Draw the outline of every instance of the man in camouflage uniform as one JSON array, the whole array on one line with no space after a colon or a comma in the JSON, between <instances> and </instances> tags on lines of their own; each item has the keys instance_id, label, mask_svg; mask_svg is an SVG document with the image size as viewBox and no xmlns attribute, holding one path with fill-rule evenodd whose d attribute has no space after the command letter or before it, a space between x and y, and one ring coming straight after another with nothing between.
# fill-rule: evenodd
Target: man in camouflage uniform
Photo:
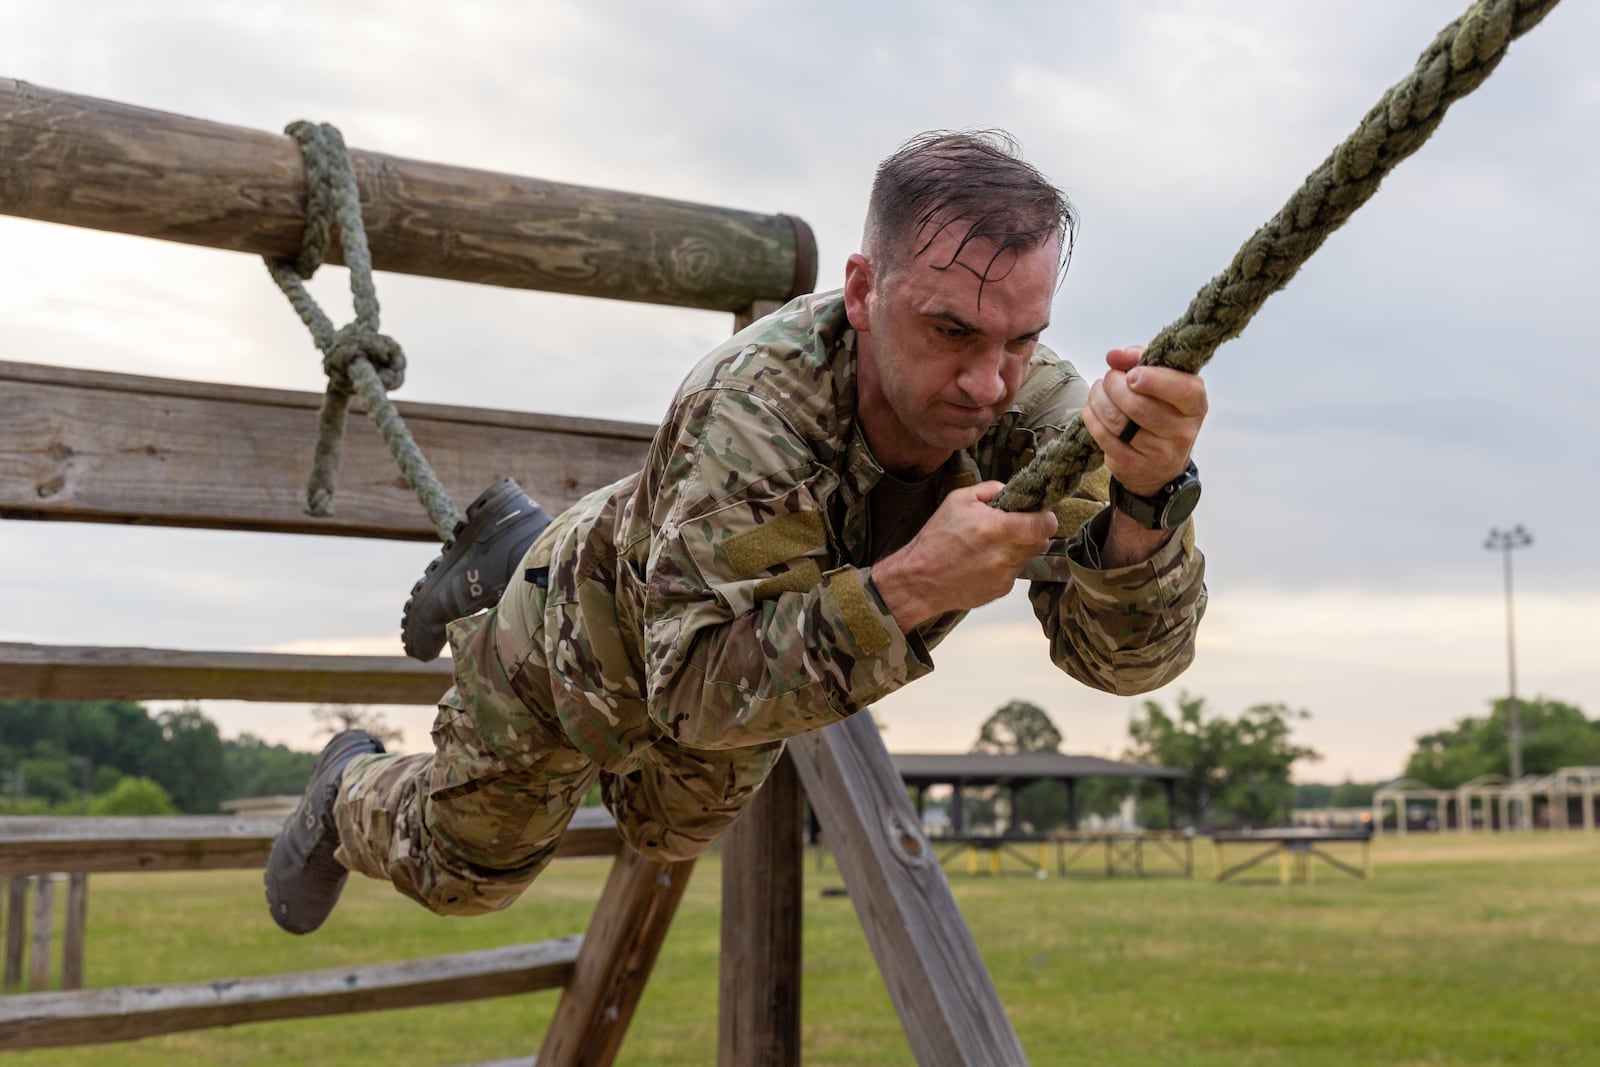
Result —
<instances>
[{"instance_id":1,"label":"man in camouflage uniform","mask_svg":"<svg viewBox=\"0 0 1600 1067\"><path fill-rule=\"evenodd\" d=\"M1066 199L997 135L929 134L910 142L879 168L861 253L848 258L844 290L801 298L743 331L701 361L679 390L640 473L588 495L538 535L493 607L449 624L456 682L441 701L429 755L388 755L367 735L342 735L324 753L300 813L277 843L266 874L274 918L296 933L316 928L334 904L347 869L387 880L437 913L476 914L507 906L545 866L577 805L596 781L627 845L654 859L698 856L727 828L769 773L788 737L841 720L932 670L930 651L970 609L1001 596L1023 577L1057 666L1092 687L1128 695L1166 684L1189 664L1203 603L1203 563L1185 521L1168 530L1106 505L1104 476L1052 512L1010 514L987 506L1001 485L1080 410L1124 496L1150 500L1182 475L1205 412L1204 384L1188 374L1135 365L1137 350L1112 351L1107 376L1093 386L1040 343L1075 221Z\"/></svg>"}]
</instances>

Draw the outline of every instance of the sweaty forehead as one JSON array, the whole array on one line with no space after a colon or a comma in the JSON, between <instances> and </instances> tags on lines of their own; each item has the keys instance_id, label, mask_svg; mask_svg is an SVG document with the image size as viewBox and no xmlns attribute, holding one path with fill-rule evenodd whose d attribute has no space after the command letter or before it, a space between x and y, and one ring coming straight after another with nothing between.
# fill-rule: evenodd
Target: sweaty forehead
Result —
<instances>
[{"instance_id":1,"label":"sweaty forehead","mask_svg":"<svg viewBox=\"0 0 1600 1067\"><path fill-rule=\"evenodd\" d=\"M1048 318L1056 282L1057 244L1055 240L1031 249L1005 246L1000 240L951 228L939 233L901 269L901 285L917 311L924 314L953 314L964 319L1000 314L1009 319L1035 320L1027 328L1042 327Z\"/></svg>"}]
</instances>

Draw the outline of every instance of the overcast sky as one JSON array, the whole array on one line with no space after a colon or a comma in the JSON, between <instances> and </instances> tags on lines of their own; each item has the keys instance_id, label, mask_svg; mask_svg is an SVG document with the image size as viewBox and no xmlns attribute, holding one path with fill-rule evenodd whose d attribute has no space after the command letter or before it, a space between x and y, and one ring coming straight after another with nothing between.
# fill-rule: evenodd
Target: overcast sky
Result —
<instances>
[{"instance_id":1,"label":"overcast sky","mask_svg":"<svg viewBox=\"0 0 1600 1067\"><path fill-rule=\"evenodd\" d=\"M1109 347L1144 341L1173 318L1463 8L1461 0L922 3L332 3L13 0L0 17L0 74L48 87L270 131L300 117L335 123L356 148L806 218L819 238L822 288L836 287L856 242L873 167L909 135L928 128L1004 126L1073 198L1085 222L1046 340L1094 378ZM1483 711L1508 685L1501 563L1482 546L1490 527L1523 523L1536 541L1515 557L1518 691L1572 701L1600 717L1600 494L1594 490L1600 365L1590 314L1600 283L1599 7L1568 2L1515 46L1499 69L1206 370L1212 411L1196 452L1206 491L1197 519L1212 598L1194 667L1158 700L1196 692L1221 714L1275 701L1312 713L1295 735L1327 756L1298 774L1309 781L1398 774L1416 736ZM422 544L4 521L0 526L0 640L165 647L398 653L399 606L434 549ZM320 358L254 258L0 217L0 359L319 392ZM687 367L729 330L729 317L379 275L385 327L409 353L405 399L655 422ZM1020 594L979 612L938 651L938 674L880 705L891 749L966 750L993 709L1017 697L1047 708L1075 752L1118 754L1139 701L1093 693L1056 672ZM224 730L315 746L306 707L208 703ZM326 267L314 287L339 322L349 318L344 271ZM427 742L427 709L384 709L418 748Z\"/></svg>"}]
</instances>

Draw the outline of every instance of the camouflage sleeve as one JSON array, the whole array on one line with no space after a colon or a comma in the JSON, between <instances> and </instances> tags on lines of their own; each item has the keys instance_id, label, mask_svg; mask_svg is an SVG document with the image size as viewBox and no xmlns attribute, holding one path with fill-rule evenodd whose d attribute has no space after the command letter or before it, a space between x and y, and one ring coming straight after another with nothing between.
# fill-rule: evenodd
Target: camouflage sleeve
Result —
<instances>
[{"instance_id":1,"label":"camouflage sleeve","mask_svg":"<svg viewBox=\"0 0 1600 1067\"><path fill-rule=\"evenodd\" d=\"M1168 683L1184 671L1193 659L1195 638L1206 601L1203 555L1194 546L1192 522L1186 522L1160 550L1141 564L1102 570L1098 555L1109 528L1110 511L1103 506L1064 543L1064 552L1039 570L1049 571L1030 585L1029 599L1049 639L1051 659L1071 676L1098 689L1126 696L1146 692Z\"/></svg>"},{"instance_id":2,"label":"camouflage sleeve","mask_svg":"<svg viewBox=\"0 0 1600 1067\"><path fill-rule=\"evenodd\" d=\"M1069 675L1093 688L1130 696L1157 688L1179 676L1192 661L1198 624L1205 608L1204 557L1195 546L1192 521L1185 523L1159 552L1140 564L1108 570L1100 567L1099 552L1109 528L1109 475L1102 466L1085 477L1073 495L1055 504L1061 535L1046 554L1030 562L1020 577L1030 580L1029 599L1049 641L1052 660ZM1041 444L1059 431L1086 402L1089 385L1075 374L1046 397L1029 420L1037 441Z\"/></svg>"},{"instance_id":3,"label":"camouflage sleeve","mask_svg":"<svg viewBox=\"0 0 1600 1067\"><path fill-rule=\"evenodd\" d=\"M644 577L645 670L650 717L678 742L692 748L745 747L787 737L836 722L932 669L924 651L900 631L871 584L868 572L851 566L833 567L824 505L832 472L815 462L784 418L758 398L737 390L715 388L685 398L671 439L657 438L666 454L652 493L653 540Z\"/></svg>"}]
</instances>

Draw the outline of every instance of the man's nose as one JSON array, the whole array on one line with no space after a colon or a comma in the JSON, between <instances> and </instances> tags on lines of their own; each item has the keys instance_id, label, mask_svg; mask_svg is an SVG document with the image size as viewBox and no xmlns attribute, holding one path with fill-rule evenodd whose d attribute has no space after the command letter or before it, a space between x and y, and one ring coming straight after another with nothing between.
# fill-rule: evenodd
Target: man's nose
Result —
<instances>
[{"instance_id":1,"label":"man's nose","mask_svg":"<svg viewBox=\"0 0 1600 1067\"><path fill-rule=\"evenodd\" d=\"M965 362L957 379L958 386L970 401L976 406L990 406L1000 401L1005 396L1006 386L1001 370L1003 363L1003 354L998 347L975 353Z\"/></svg>"}]
</instances>

